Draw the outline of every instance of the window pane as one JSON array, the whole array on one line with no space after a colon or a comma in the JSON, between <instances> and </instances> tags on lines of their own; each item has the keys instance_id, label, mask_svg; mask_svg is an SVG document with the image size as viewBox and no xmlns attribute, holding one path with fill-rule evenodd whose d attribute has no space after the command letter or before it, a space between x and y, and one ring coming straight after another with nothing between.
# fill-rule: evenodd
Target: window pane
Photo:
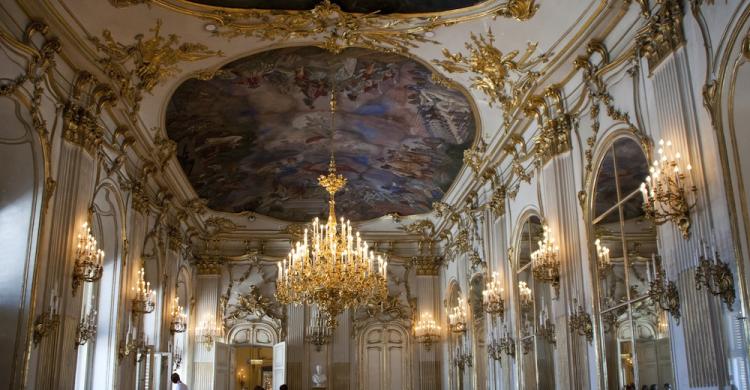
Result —
<instances>
[{"instance_id":1,"label":"window pane","mask_svg":"<svg viewBox=\"0 0 750 390\"><path fill-rule=\"evenodd\" d=\"M594 206L594 216L598 217L617 204L617 190L615 181L614 162L614 156L611 148L606 154L599 168L596 178L596 184L593 202Z\"/></svg>"},{"instance_id":2,"label":"window pane","mask_svg":"<svg viewBox=\"0 0 750 390\"><path fill-rule=\"evenodd\" d=\"M648 163L641 147L636 141L628 138L621 138L614 143L614 152L616 160L617 172L617 176L619 183L621 197L625 197L638 189L645 178L648 174Z\"/></svg>"}]
</instances>

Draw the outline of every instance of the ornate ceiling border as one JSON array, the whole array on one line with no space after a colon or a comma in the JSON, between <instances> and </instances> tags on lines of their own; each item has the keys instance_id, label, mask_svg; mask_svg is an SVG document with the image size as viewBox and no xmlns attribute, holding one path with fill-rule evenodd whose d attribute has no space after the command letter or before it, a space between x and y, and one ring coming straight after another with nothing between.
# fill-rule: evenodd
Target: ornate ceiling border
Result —
<instances>
[{"instance_id":1,"label":"ornate ceiling border","mask_svg":"<svg viewBox=\"0 0 750 390\"><path fill-rule=\"evenodd\" d=\"M262 40L279 40L284 41L299 38L321 37L323 41L318 45L337 54L345 47L356 46L372 49L403 53L420 43L433 42L427 34L438 28L487 16L511 18L524 22L534 16L539 7L534 0L512 0L504 1L488 0L472 7L436 13L416 14L397 14L381 15L377 13L348 13L328 0L324 0L311 10L299 11L240 9L203 5L184 0L109 0L116 8L140 4L157 5L181 13L197 17L211 23L212 34L230 39L238 37L250 37Z\"/></svg>"}]
</instances>

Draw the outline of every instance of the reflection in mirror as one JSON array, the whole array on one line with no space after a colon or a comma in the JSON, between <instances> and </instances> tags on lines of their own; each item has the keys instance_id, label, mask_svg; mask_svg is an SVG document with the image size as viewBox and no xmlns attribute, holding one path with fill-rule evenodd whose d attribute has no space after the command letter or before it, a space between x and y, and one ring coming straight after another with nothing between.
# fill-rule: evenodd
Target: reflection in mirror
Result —
<instances>
[{"instance_id":1,"label":"reflection in mirror","mask_svg":"<svg viewBox=\"0 0 750 390\"><path fill-rule=\"evenodd\" d=\"M536 216L531 216L524 222L516 248L516 278L515 291L520 308L517 324L517 337L520 345L516 348L521 352L519 361L520 365L520 388L527 389L541 389L554 388L554 366L553 355L554 345L548 340L538 334L540 319L552 318L551 308L552 298L550 287L543 284L535 283L532 273L531 264L531 255L538 247L538 243L542 238L543 228L540 218Z\"/></svg>"},{"instance_id":2,"label":"reflection in mirror","mask_svg":"<svg viewBox=\"0 0 750 390\"><path fill-rule=\"evenodd\" d=\"M484 314L482 293L485 288L485 283L483 274L479 273L470 280L470 289L469 304L471 312L473 348L474 352L474 378L476 378L475 389L485 389L485 378L487 378L487 364L488 358L486 346L485 318Z\"/></svg>"},{"instance_id":3,"label":"reflection in mirror","mask_svg":"<svg viewBox=\"0 0 750 390\"><path fill-rule=\"evenodd\" d=\"M656 229L644 216L638 191L638 183L648 175L648 165L646 157L638 143L630 138L620 138L610 147L600 164L597 174L592 206L592 247L595 251L591 257L597 274L601 319L600 329L604 359L603 364L607 389L618 390L630 386L637 388L656 386L661 389L666 384L673 385L670 343L666 314L660 310L647 298L650 276L647 270L653 255L658 253ZM608 265L602 260L601 252L608 252Z\"/></svg>"}]
</instances>

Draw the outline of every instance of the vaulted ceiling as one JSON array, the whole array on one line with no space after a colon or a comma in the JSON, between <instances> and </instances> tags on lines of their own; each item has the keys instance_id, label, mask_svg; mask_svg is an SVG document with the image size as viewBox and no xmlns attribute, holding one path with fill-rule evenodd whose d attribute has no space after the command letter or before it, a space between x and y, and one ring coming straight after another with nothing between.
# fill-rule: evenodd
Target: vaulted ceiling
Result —
<instances>
[{"instance_id":1,"label":"vaulted ceiling","mask_svg":"<svg viewBox=\"0 0 750 390\"><path fill-rule=\"evenodd\" d=\"M228 212L252 211L286 221L306 221L325 214L326 194L317 184L317 177L326 171L331 149L329 103L329 92L335 88L338 96L334 145L338 169L349 181L347 188L337 198L337 205L352 221L369 220L394 212L404 216L429 212L432 202L442 199L461 167L463 152L475 138L476 121L471 104L461 92L435 83L430 69L421 63L403 56L356 48L346 49L338 55L317 47L303 46L272 50L233 61L220 69L209 80L189 79L177 88L168 105L166 117L166 133L178 144L177 157L198 195L207 200L210 208Z\"/></svg>"}]
</instances>

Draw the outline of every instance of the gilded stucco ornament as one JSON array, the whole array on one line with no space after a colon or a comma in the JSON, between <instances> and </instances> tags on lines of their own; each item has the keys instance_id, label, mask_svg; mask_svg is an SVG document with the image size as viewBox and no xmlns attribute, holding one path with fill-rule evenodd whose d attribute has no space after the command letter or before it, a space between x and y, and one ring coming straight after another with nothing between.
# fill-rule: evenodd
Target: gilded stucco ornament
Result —
<instances>
[{"instance_id":1,"label":"gilded stucco ornament","mask_svg":"<svg viewBox=\"0 0 750 390\"><path fill-rule=\"evenodd\" d=\"M742 42L742 53L746 60L750 60L750 30L749 30Z\"/></svg>"},{"instance_id":2,"label":"gilded stucco ornament","mask_svg":"<svg viewBox=\"0 0 750 390\"><path fill-rule=\"evenodd\" d=\"M209 21L213 26L212 34L230 39L237 37L250 37L264 40L285 41L303 38L314 38L318 46L336 53L347 47L354 46L389 52L405 53L419 44L428 42L437 43L425 35L437 28L486 16L511 18L522 21L528 20L534 16L539 7L535 0L511 0L495 4L478 12L465 14L448 12L421 15L368 13L351 13L343 11L340 6L328 0L322 1L310 10L245 9L201 5L182 0L109 0L117 7L129 6L142 3L159 5L165 8Z\"/></svg>"},{"instance_id":3,"label":"gilded stucco ornament","mask_svg":"<svg viewBox=\"0 0 750 390\"><path fill-rule=\"evenodd\" d=\"M683 31L683 18L684 14L679 1L675 0L664 0L658 10L654 13L650 15L645 26L638 33L636 40L636 45L637 55L645 56L648 61L650 71L652 71L667 57L684 43L685 39Z\"/></svg>"},{"instance_id":4,"label":"gilded stucco ornament","mask_svg":"<svg viewBox=\"0 0 750 390\"><path fill-rule=\"evenodd\" d=\"M470 79L472 87L485 94L489 99L489 105L499 105L505 113L507 127L510 114L521 106L525 97L535 84L541 73L533 70L540 64L547 62L549 54L534 55L537 47L537 43L529 43L524 53L519 56L520 52L516 50L505 54L494 45L495 37L490 29L486 36L482 34L478 35L471 33L469 42L464 43L469 54L457 53L452 53L447 49L443 50L444 60L434 60L435 64L452 74L472 73Z\"/></svg>"},{"instance_id":5,"label":"gilded stucco ornament","mask_svg":"<svg viewBox=\"0 0 750 390\"><path fill-rule=\"evenodd\" d=\"M487 144L484 140L480 138L476 145L464 151L463 160L464 164L465 164L471 168L475 175L479 175L482 165L485 159L483 154L486 152L486 148Z\"/></svg>"},{"instance_id":6,"label":"gilded stucco ornament","mask_svg":"<svg viewBox=\"0 0 750 390\"><path fill-rule=\"evenodd\" d=\"M89 73L84 70L77 74L68 100L63 107L63 138L67 141L82 147L93 156L98 150L102 141L104 131L98 122L99 116L103 108L114 103L116 98L109 85L100 83Z\"/></svg>"},{"instance_id":7,"label":"gilded stucco ornament","mask_svg":"<svg viewBox=\"0 0 750 390\"><path fill-rule=\"evenodd\" d=\"M143 92L151 93L154 87L180 72L178 65L183 62L191 62L224 55L219 51L209 50L206 45L186 42L180 44L180 39L176 34L162 35L161 30L162 23L161 19L157 19L156 26L148 30L154 34L148 38L141 34L137 34L134 38L134 42L127 44L116 41L109 30L103 30L101 39L97 37L88 37L103 56L97 60L104 71L116 85L119 95L131 105L132 113L138 112Z\"/></svg>"}]
</instances>

